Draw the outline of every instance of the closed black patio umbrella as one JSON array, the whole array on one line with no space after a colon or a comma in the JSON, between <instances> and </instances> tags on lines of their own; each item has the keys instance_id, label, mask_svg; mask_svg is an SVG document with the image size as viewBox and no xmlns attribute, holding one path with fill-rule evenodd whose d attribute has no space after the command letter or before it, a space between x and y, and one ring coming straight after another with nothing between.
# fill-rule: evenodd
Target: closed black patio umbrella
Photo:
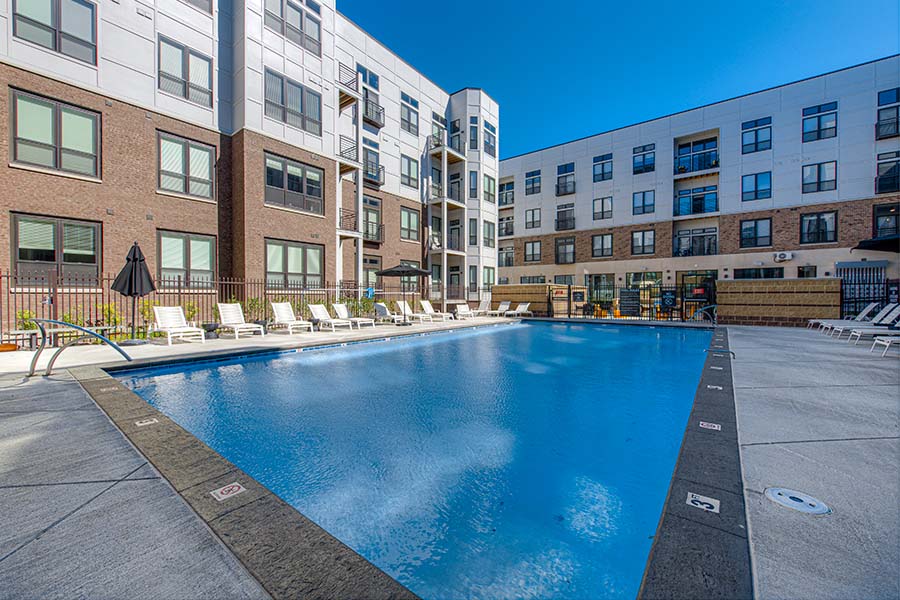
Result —
<instances>
[{"instance_id":1,"label":"closed black patio umbrella","mask_svg":"<svg viewBox=\"0 0 900 600\"><path fill-rule=\"evenodd\" d=\"M126 258L126 263L110 287L124 296L132 298L132 311L131 340L122 343L126 345L135 345L147 342L141 340L137 340L135 331L136 323L136 309L137 299L157 290L146 264L145 258L137 242L135 241Z\"/></svg>"},{"instance_id":2,"label":"closed black patio umbrella","mask_svg":"<svg viewBox=\"0 0 900 600\"><path fill-rule=\"evenodd\" d=\"M405 265L399 265L394 267L376 272L376 276L385 277L396 277L400 278L413 276L417 277L428 276L431 272L416 267ZM408 320L408 315L403 310L404 318L403 323L397 325L411 325ZM406 300L405 294L406 290L405 286L401 284L402 294L404 303Z\"/></svg>"}]
</instances>

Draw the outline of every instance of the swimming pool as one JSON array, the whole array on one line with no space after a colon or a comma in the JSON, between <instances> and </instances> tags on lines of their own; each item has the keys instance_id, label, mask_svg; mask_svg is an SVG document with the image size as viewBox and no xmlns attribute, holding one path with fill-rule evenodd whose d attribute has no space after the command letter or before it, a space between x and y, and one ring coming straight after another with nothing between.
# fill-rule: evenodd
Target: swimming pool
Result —
<instances>
[{"instance_id":1,"label":"swimming pool","mask_svg":"<svg viewBox=\"0 0 900 600\"><path fill-rule=\"evenodd\" d=\"M531 322L339 348L184 365L119 374L119 380L314 521L424 598L635 597L646 563L711 335L708 330L540 323Z\"/></svg>"}]
</instances>

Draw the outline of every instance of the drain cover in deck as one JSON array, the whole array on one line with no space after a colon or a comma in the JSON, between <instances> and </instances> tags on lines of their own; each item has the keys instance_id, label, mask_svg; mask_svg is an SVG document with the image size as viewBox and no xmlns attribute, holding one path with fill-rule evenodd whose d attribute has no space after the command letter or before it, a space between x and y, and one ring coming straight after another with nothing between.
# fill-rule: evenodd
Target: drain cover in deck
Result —
<instances>
[{"instance_id":1,"label":"drain cover in deck","mask_svg":"<svg viewBox=\"0 0 900 600\"><path fill-rule=\"evenodd\" d=\"M830 514L832 511L825 503L804 493L798 491L785 488L766 488L765 493L766 497L775 502L781 505L807 514L820 515Z\"/></svg>"}]
</instances>

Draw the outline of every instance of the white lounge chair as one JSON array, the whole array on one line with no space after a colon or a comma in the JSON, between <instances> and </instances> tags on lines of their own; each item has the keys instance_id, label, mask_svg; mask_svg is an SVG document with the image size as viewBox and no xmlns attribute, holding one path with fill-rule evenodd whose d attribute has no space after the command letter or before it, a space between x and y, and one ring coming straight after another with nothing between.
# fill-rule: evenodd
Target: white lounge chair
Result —
<instances>
[{"instance_id":1,"label":"white lounge chair","mask_svg":"<svg viewBox=\"0 0 900 600\"><path fill-rule=\"evenodd\" d=\"M482 316L486 315L490 309L491 303L491 299L484 299L480 301L479 305L476 309L472 310L473 316Z\"/></svg>"},{"instance_id":2,"label":"white lounge chair","mask_svg":"<svg viewBox=\"0 0 900 600\"><path fill-rule=\"evenodd\" d=\"M401 314L392 313L388 308L386 304L379 302L375 302L376 319L381 320L389 320L395 323L401 323L405 320Z\"/></svg>"},{"instance_id":3,"label":"white lounge chair","mask_svg":"<svg viewBox=\"0 0 900 600\"><path fill-rule=\"evenodd\" d=\"M859 320L853 319L839 319L835 320L819 320L819 332L828 333L833 337L836 327L842 331L849 327L861 324ZM876 323L885 317L899 305L895 303L889 303L876 314L868 323Z\"/></svg>"},{"instance_id":4,"label":"white lounge chair","mask_svg":"<svg viewBox=\"0 0 900 600\"><path fill-rule=\"evenodd\" d=\"M847 319L847 321L854 321L859 322L867 320L868 315L880 304L876 302L873 302L868 305L858 314L852 319ZM835 322L835 320L829 319L809 319L807 328L811 328L818 325L820 329L825 323Z\"/></svg>"},{"instance_id":5,"label":"white lounge chair","mask_svg":"<svg viewBox=\"0 0 900 600\"><path fill-rule=\"evenodd\" d=\"M351 317L346 304L342 303L333 303L332 305L338 318L341 320L347 320L351 322L351 324L355 323L360 330L362 325L371 325L374 329L375 325L375 319L363 317Z\"/></svg>"},{"instance_id":6,"label":"white lounge chair","mask_svg":"<svg viewBox=\"0 0 900 600\"><path fill-rule=\"evenodd\" d=\"M179 339L185 341L199 341L205 344L205 333L203 329L194 326L186 321L182 307L178 306L172 307L153 306L155 322L152 331L166 333L167 345L171 346L173 339Z\"/></svg>"},{"instance_id":7,"label":"white lounge chair","mask_svg":"<svg viewBox=\"0 0 900 600\"><path fill-rule=\"evenodd\" d=\"M287 329L289 336L294 333L295 329L300 331L307 330L313 332L313 324L308 321L296 318L292 305L288 302L271 302L271 304L275 318L274 322L268 327L271 329Z\"/></svg>"},{"instance_id":8,"label":"white lounge chair","mask_svg":"<svg viewBox=\"0 0 900 600\"><path fill-rule=\"evenodd\" d=\"M495 316L499 317L504 315L508 311L510 310L511 301L502 301L496 310L487 310L486 313L487 316Z\"/></svg>"},{"instance_id":9,"label":"white lounge chair","mask_svg":"<svg viewBox=\"0 0 900 600\"><path fill-rule=\"evenodd\" d=\"M443 312L439 312L435 311L429 300L420 299L420 303L423 309L424 313L432 317L433 318L440 317L442 321L451 320L455 318L452 313Z\"/></svg>"},{"instance_id":10,"label":"white lounge chair","mask_svg":"<svg viewBox=\"0 0 900 600\"><path fill-rule=\"evenodd\" d=\"M234 332L235 340L240 339L241 333L247 333L251 334L258 332L261 336L265 336L265 328L261 325L253 323L246 323L241 305L237 303L218 303L219 323L220 329L230 330Z\"/></svg>"},{"instance_id":11,"label":"white lounge chair","mask_svg":"<svg viewBox=\"0 0 900 600\"><path fill-rule=\"evenodd\" d=\"M891 346L895 342L900 342L900 331L894 332L888 335L881 335L874 338L872 348L871 346L870 352L874 351L876 346L880 345L884 345L884 350L881 357L885 357Z\"/></svg>"},{"instance_id":12,"label":"white lounge chair","mask_svg":"<svg viewBox=\"0 0 900 600\"><path fill-rule=\"evenodd\" d=\"M339 319L332 318L325 306L320 304L310 304L309 307L312 314L312 317L318 321L319 330L322 330L323 325L330 326L333 332L336 331L336 327L340 327L345 326L352 330L352 322L348 320L337 318Z\"/></svg>"},{"instance_id":13,"label":"white lounge chair","mask_svg":"<svg viewBox=\"0 0 900 600\"><path fill-rule=\"evenodd\" d=\"M456 313L456 319L461 320L465 319L476 318L475 312L469 307L467 303L457 304Z\"/></svg>"},{"instance_id":14,"label":"white lounge chair","mask_svg":"<svg viewBox=\"0 0 900 600\"><path fill-rule=\"evenodd\" d=\"M858 343L862 336L876 335L880 333L889 331L888 328L900 319L900 305L895 305L895 308L885 316L878 320L873 319L873 321L862 326L858 324L835 327L834 330L838 334L837 339L840 339L843 331L849 330L848 343L855 336Z\"/></svg>"},{"instance_id":15,"label":"white lounge chair","mask_svg":"<svg viewBox=\"0 0 900 600\"><path fill-rule=\"evenodd\" d=\"M433 317L430 315L422 313L414 313L406 301L398 301L397 304L400 309L401 313L412 319L418 319L421 323L426 321L431 322L433 321Z\"/></svg>"},{"instance_id":16,"label":"white lounge chair","mask_svg":"<svg viewBox=\"0 0 900 600\"><path fill-rule=\"evenodd\" d=\"M519 303L514 310L509 310L504 313L505 316L510 316L517 317L526 315L533 316L533 312L529 310L530 303Z\"/></svg>"}]
</instances>

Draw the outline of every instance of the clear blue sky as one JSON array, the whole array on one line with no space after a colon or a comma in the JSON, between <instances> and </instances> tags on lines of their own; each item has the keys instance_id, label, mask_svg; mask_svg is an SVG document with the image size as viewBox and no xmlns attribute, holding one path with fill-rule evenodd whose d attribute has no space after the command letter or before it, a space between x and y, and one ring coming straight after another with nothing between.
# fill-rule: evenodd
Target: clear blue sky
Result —
<instances>
[{"instance_id":1,"label":"clear blue sky","mask_svg":"<svg viewBox=\"0 0 900 600\"><path fill-rule=\"evenodd\" d=\"M900 52L900 13L897 0L733 0L680 2L656 0L610 2L606 0L455 0L448 2L421 0L336 0L338 9L450 93L467 86L484 88L501 106L500 157L506 157L893 54Z\"/></svg>"}]
</instances>

